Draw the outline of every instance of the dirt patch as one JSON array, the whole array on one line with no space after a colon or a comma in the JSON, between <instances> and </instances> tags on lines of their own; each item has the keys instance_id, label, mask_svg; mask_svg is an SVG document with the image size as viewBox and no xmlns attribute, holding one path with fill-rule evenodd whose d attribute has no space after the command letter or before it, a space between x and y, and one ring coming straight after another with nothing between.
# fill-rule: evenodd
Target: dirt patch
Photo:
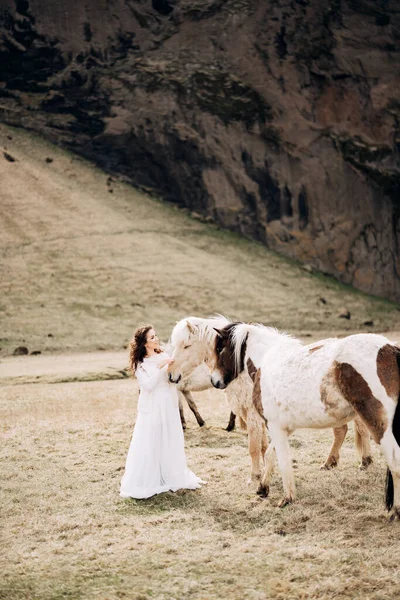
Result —
<instances>
[{"instance_id":1,"label":"dirt patch","mask_svg":"<svg viewBox=\"0 0 400 600\"><path fill-rule=\"evenodd\" d=\"M119 352L96 352L84 354L80 353L64 355L13 357L4 357L0 363L0 382L4 385L9 385L35 383L57 383L79 381L91 381L113 379L123 379L128 377L128 360L127 351Z\"/></svg>"}]
</instances>

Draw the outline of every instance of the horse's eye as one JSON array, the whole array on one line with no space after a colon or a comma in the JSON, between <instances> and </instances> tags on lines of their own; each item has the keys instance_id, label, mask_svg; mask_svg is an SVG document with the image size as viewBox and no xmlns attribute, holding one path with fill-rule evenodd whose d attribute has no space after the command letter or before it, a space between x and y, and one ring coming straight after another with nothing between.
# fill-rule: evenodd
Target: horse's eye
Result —
<instances>
[{"instance_id":1,"label":"horse's eye","mask_svg":"<svg viewBox=\"0 0 400 600\"><path fill-rule=\"evenodd\" d=\"M189 345L186 345L185 344L184 349L187 349L191 347L191 344L187 344Z\"/></svg>"}]
</instances>

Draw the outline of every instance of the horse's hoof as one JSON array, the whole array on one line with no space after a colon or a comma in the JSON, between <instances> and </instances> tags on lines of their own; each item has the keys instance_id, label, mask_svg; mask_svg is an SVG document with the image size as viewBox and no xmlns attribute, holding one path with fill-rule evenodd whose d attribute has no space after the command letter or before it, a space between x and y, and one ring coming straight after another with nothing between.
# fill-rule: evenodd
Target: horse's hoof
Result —
<instances>
[{"instance_id":1,"label":"horse's hoof","mask_svg":"<svg viewBox=\"0 0 400 600\"><path fill-rule=\"evenodd\" d=\"M265 486L261 484L260 485L256 493L261 497L263 498L267 498L269 494L269 486Z\"/></svg>"},{"instance_id":2,"label":"horse's hoof","mask_svg":"<svg viewBox=\"0 0 400 600\"><path fill-rule=\"evenodd\" d=\"M198 423L199 427L203 427L205 425L205 421L201 420L202 421L198 421Z\"/></svg>"},{"instance_id":3,"label":"horse's hoof","mask_svg":"<svg viewBox=\"0 0 400 600\"><path fill-rule=\"evenodd\" d=\"M285 496L278 504L277 506L280 508L282 508L292 503L293 502L293 498Z\"/></svg>"},{"instance_id":4,"label":"horse's hoof","mask_svg":"<svg viewBox=\"0 0 400 600\"><path fill-rule=\"evenodd\" d=\"M328 459L322 466L321 464L320 470L330 470L337 467L338 465L338 461L337 463L336 459Z\"/></svg>"},{"instance_id":5,"label":"horse's hoof","mask_svg":"<svg viewBox=\"0 0 400 600\"><path fill-rule=\"evenodd\" d=\"M400 520L400 507L396 507L398 508L394 508L389 516L389 522L392 522L396 520Z\"/></svg>"},{"instance_id":6,"label":"horse's hoof","mask_svg":"<svg viewBox=\"0 0 400 600\"><path fill-rule=\"evenodd\" d=\"M367 469L373 462L373 460L371 456L365 456L367 457L363 457L362 460L361 464L359 465L359 469L362 470L367 470Z\"/></svg>"},{"instance_id":7,"label":"horse's hoof","mask_svg":"<svg viewBox=\"0 0 400 600\"><path fill-rule=\"evenodd\" d=\"M226 428L226 431L229 432L233 431L235 428L235 426L229 426L229 424Z\"/></svg>"}]
</instances>

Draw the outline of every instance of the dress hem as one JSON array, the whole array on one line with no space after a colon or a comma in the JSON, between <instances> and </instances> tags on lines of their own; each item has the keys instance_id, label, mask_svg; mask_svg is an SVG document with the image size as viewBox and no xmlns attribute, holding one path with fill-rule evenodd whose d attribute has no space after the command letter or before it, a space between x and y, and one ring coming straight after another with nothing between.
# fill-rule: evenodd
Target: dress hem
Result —
<instances>
[{"instance_id":1,"label":"dress hem","mask_svg":"<svg viewBox=\"0 0 400 600\"><path fill-rule=\"evenodd\" d=\"M146 499L156 495L170 491L175 492L182 489L186 489L191 490L200 489L206 482L199 480L198 482L192 485L185 485L176 487L168 486L169 485L161 486L153 490L143 491L143 490L135 492L127 493L121 491L119 495L123 498Z\"/></svg>"}]
</instances>

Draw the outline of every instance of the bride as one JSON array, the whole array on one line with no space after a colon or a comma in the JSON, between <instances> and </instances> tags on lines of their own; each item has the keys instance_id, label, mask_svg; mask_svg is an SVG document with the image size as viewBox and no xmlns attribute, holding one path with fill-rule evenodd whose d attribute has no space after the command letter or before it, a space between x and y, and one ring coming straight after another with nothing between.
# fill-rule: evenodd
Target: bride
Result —
<instances>
[{"instance_id":1,"label":"bride","mask_svg":"<svg viewBox=\"0 0 400 600\"><path fill-rule=\"evenodd\" d=\"M137 418L126 462L125 471L121 481L120 495L125 498L129 497L143 499L169 490L174 491L181 489L198 489L204 482L188 469L184 448L184 438L179 413L177 386L168 383L167 367L174 361L166 353L161 351L158 337L152 326L149 325L136 330L130 345L130 367L137 377L140 389Z\"/></svg>"}]
</instances>

